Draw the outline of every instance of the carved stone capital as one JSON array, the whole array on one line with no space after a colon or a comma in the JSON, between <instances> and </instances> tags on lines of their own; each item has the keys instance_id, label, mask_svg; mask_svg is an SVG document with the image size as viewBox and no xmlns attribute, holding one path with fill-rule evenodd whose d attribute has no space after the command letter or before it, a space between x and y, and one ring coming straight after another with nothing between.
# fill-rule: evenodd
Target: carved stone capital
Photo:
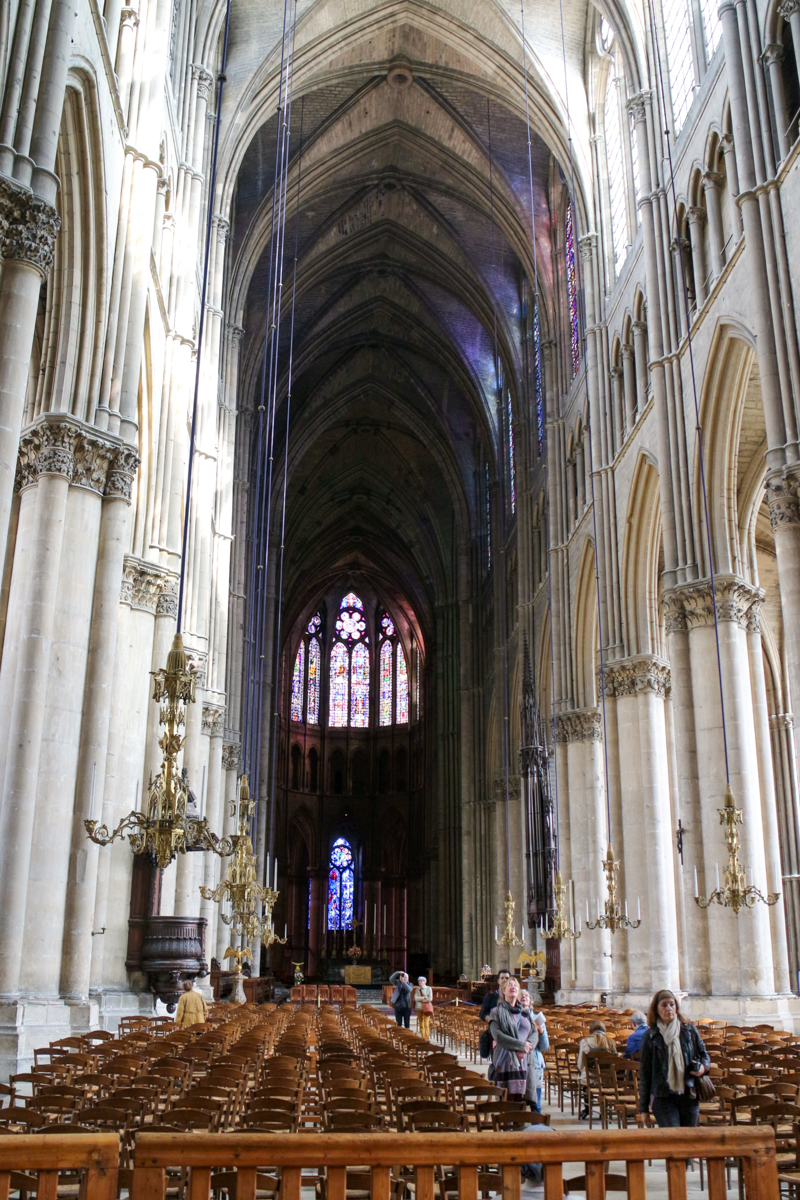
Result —
<instances>
[{"instance_id":1,"label":"carved stone capital","mask_svg":"<svg viewBox=\"0 0 800 1200\"><path fill-rule=\"evenodd\" d=\"M119 439L103 433L71 416L49 413L23 431L20 440L15 487L20 490L34 483L41 474L59 474L68 477L72 485L93 491L99 495L122 495L129 503L134 476L139 463L138 455L132 449L120 445Z\"/></svg>"},{"instance_id":2,"label":"carved stone capital","mask_svg":"<svg viewBox=\"0 0 800 1200\"><path fill-rule=\"evenodd\" d=\"M640 320L636 320L631 323L631 328L636 332L640 334L646 334L647 330L647 325L646 321Z\"/></svg>"},{"instance_id":3,"label":"carved stone capital","mask_svg":"<svg viewBox=\"0 0 800 1200\"><path fill-rule=\"evenodd\" d=\"M505 788L505 776L502 774L496 776L493 782L492 795L492 800L496 803L501 803L505 802L506 795ZM509 797L519 796L521 783L519 775L510 773L508 780Z\"/></svg>"},{"instance_id":4,"label":"carved stone capital","mask_svg":"<svg viewBox=\"0 0 800 1200\"><path fill-rule=\"evenodd\" d=\"M703 207L692 206L687 209L687 217L690 225L694 224L701 225L706 222L707 216L706 211Z\"/></svg>"},{"instance_id":5,"label":"carved stone capital","mask_svg":"<svg viewBox=\"0 0 800 1200\"><path fill-rule=\"evenodd\" d=\"M234 344L240 342L245 332L243 327L233 324L229 324L227 328L230 340Z\"/></svg>"},{"instance_id":6,"label":"carved stone capital","mask_svg":"<svg viewBox=\"0 0 800 1200\"><path fill-rule=\"evenodd\" d=\"M589 232L578 239L579 251L582 261L586 262L590 261L596 249L598 239L597 234L593 232Z\"/></svg>"},{"instance_id":7,"label":"carved stone capital","mask_svg":"<svg viewBox=\"0 0 800 1200\"><path fill-rule=\"evenodd\" d=\"M213 704L205 703L202 710L202 733L207 736L212 737L222 737L224 733L224 729L225 707Z\"/></svg>"},{"instance_id":8,"label":"carved stone capital","mask_svg":"<svg viewBox=\"0 0 800 1200\"><path fill-rule=\"evenodd\" d=\"M647 107L651 105L652 101L652 93L648 90L642 90L629 97L628 102L628 108L633 117L634 123L645 123L647 115Z\"/></svg>"},{"instance_id":9,"label":"carved stone capital","mask_svg":"<svg viewBox=\"0 0 800 1200\"><path fill-rule=\"evenodd\" d=\"M710 582L706 581L670 590L664 594L662 601L667 632L688 631L714 624L714 612ZM717 576L715 580L716 612L718 621L734 622L741 628L751 632L760 632L759 615L765 594L762 588L757 588L734 576Z\"/></svg>"},{"instance_id":10,"label":"carved stone capital","mask_svg":"<svg viewBox=\"0 0 800 1200\"><path fill-rule=\"evenodd\" d=\"M775 477L766 481L766 498L768 506L771 526L773 531L795 525L800 525L800 505L798 505L797 486L796 481L783 477Z\"/></svg>"},{"instance_id":11,"label":"carved stone capital","mask_svg":"<svg viewBox=\"0 0 800 1200\"><path fill-rule=\"evenodd\" d=\"M61 223L56 208L17 183L0 175L0 254L4 260L23 261L33 266L46 278L52 266L55 242Z\"/></svg>"},{"instance_id":12,"label":"carved stone capital","mask_svg":"<svg viewBox=\"0 0 800 1200\"><path fill-rule=\"evenodd\" d=\"M800 10L800 0L782 0L777 6L777 11L785 20L789 20L792 15Z\"/></svg>"},{"instance_id":13,"label":"carved stone capital","mask_svg":"<svg viewBox=\"0 0 800 1200\"><path fill-rule=\"evenodd\" d=\"M791 730L794 728L793 713L779 713L770 715L769 720L770 727L779 731L784 729Z\"/></svg>"},{"instance_id":14,"label":"carved stone capital","mask_svg":"<svg viewBox=\"0 0 800 1200\"><path fill-rule=\"evenodd\" d=\"M208 657L207 652L195 650L187 650L186 656L188 670L195 675L196 683L196 688L200 690L205 688L207 677L207 661Z\"/></svg>"},{"instance_id":15,"label":"carved stone capital","mask_svg":"<svg viewBox=\"0 0 800 1200\"><path fill-rule=\"evenodd\" d=\"M724 177L720 172L707 171L702 177L702 185L705 192L718 191L722 186L724 181Z\"/></svg>"},{"instance_id":16,"label":"carved stone capital","mask_svg":"<svg viewBox=\"0 0 800 1200\"><path fill-rule=\"evenodd\" d=\"M652 693L662 697L669 695L671 684L670 667L668 663L655 656L643 654L605 666L605 684L606 694L617 697L633 696L644 693Z\"/></svg>"},{"instance_id":17,"label":"carved stone capital","mask_svg":"<svg viewBox=\"0 0 800 1200\"><path fill-rule=\"evenodd\" d=\"M613 380L621 380L623 377L623 369L619 366L615 366L617 365L611 367L609 372L610 376Z\"/></svg>"},{"instance_id":18,"label":"carved stone capital","mask_svg":"<svg viewBox=\"0 0 800 1200\"><path fill-rule=\"evenodd\" d=\"M225 740L223 744L222 759L222 766L223 770L231 770L238 771L240 762L240 744L235 741L229 741Z\"/></svg>"},{"instance_id":19,"label":"carved stone capital","mask_svg":"<svg viewBox=\"0 0 800 1200\"><path fill-rule=\"evenodd\" d=\"M632 344L626 343L621 345L621 354L624 359L634 359L634 348Z\"/></svg>"},{"instance_id":20,"label":"carved stone capital","mask_svg":"<svg viewBox=\"0 0 800 1200\"><path fill-rule=\"evenodd\" d=\"M601 740L602 736L601 715L599 709L586 709L582 710L574 710L558 714L556 720L556 740L563 743Z\"/></svg>"},{"instance_id":21,"label":"carved stone capital","mask_svg":"<svg viewBox=\"0 0 800 1200\"><path fill-rule=\"evenodd\" d=\"M105 496L124 499L127 504L131 503L132 489L136 471L140 462L139 456L130 447L124 447L113 454L107 473L105 487Z\"/></svg>"},{"instance_id":22,"label":"carved stone capital","mask_svg":"<svg viewBox=\"0 0 800 1200\"><path fill-rule=\"evenodd\" d=\"M216 227L218 239L224 243L228 239L230 232L230 222L221 217L215 217L213 221L214 226Z\"/></svg>"},{"instance_id":23,"label":"carved stone capital","mask_svg":"<svg viewBox=\"0 0 800 1200\"><path fill-rule=\"evenodd\" d=\"M121 603L130 605L132 609L149 612L155 614L158 600L164 577L164 573L159 567L127 554L124 560L121 593Z\"/></svg>"},{"instance_id":24,"label":"carved stone capital","mask_svg":"<svg viewBox=\"0 0 800 1200\"><path fill-rule=\"evenodd\" d=\"M156 607L156 615L177 618L178 579L174 576L164 576L162 581Z\"/></svg>"},{"instance_id":25,"label":"carved stone capital","mask_svg":"<svg viewBox=\"0 0 800 1200\"><path fill-rule=\"evenodd\" d=\"M139 23L139 17L137 9L129 6L124 6L120 12L120 25L133 29L137 27Z\"/></svg>"},{"instance_id":26,"label":"carved stone capital","mask_svg":"<svg viewBox=\"0 0 800 1200\"><path fill-rule=\"evenodd\" d=\"M213 79L213 75L202 64L192 64L192 78L196 81L198 98L207 102Z\"/></svg>"}]
</instances>

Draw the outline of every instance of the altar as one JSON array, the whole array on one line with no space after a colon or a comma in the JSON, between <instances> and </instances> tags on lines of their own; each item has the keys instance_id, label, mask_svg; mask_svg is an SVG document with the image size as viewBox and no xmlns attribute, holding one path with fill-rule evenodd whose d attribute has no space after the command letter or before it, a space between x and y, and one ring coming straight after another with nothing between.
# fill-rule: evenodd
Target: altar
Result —
<instances>
[{"instance_id":1,"label":"altar","mask_svg":"<svg viewBox=\"0 0 800 1200\"><path fill-rule=\"evenodd\" d=\"M344 976L345 984L350 986L371 985L373 978L373 971L371 965L349 965L344 968Z\"/></svg>"}]
</instances>

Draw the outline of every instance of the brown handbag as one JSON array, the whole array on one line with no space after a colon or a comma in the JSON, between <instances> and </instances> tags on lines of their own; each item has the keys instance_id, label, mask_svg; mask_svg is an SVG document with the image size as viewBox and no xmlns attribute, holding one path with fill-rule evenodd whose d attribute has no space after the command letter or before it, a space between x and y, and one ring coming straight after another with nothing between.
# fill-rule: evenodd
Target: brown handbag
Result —
<instances>
[{"instance_id":1,"label":"brown handbag","mask_svg":"<svg viewBox=\"0 0 800 1200\"><path fill-rule=\"evenodd\" d=\"M692 1077L695 1087L698 1101L702 1103L711 1101L716 1096L716 1089L712 1080L708 1074L704 1074L698 1077Z\"/></svg>"},{"instance_id":2,"label":"brown handbag","mask_svg":"<svg viewBox=\"0 0 800 1200\"><path fill-rule=\"evenodd\" d=\"M427 1001L422 1003L421 1012L424 1014L429 1015L433 1014L434 1008L432 1002Z\"/></svg>"}]
</instances>

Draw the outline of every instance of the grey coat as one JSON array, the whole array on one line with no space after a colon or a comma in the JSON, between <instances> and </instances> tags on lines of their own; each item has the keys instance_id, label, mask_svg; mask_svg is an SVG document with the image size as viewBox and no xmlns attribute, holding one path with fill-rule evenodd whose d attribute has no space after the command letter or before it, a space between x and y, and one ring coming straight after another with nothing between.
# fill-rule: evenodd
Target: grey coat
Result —
<instances>
[{"instance_id":1,"label":"grey coat","mask_svg":"<svg viewBox=\"0 0 800 1200\"><path fill-rule=\"evenodd\" d=\"M536 1098L535 1069L535 1052L539 1043L539 1037L538 1028L533 1021L533 1013L530 1011L531 1032L527 1039L523 1040L513 1035L504 1028L502 1013L505 1002L503 1001L490 1012L488 1024L491 1036L493 1040L501 1049L518 1053L523 1053L526 1041L532 1046L532 1052L527 1055L526 1099L535 1102Z\"/></svg>"}]
</instances>

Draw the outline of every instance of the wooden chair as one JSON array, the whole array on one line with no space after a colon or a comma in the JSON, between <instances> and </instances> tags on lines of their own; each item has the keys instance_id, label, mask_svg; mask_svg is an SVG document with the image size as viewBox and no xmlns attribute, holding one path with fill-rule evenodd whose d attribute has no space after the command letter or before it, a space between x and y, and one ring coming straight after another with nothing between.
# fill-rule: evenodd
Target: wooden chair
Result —
<instances>
[{"instance_id":1,"label":"wooden chair","mask_svg":"<svg viewBox=\"0 0 800 1200\"><path fill-rule=\"evenodd\" d=\"M13 1105L0 1109L0 1129L8 1133L13 1129L22 1129L28 1132L41 1127L46 1123L43 1114L33 1109Z\"/></svg>"},{"instance_id":2,"label":"wooden chair","mask_svg":"<svg viewBox=\"0 0 800 1200\"><path fill-rule=\"evenodd\" d=\"M417 1112L410 1113L407 1120L409 1128L414 1132L432 1132L457 1131L468 1132L469 1126L467 1114L437 1109L423 1109Z\"/></svg>"},{"instance_id":3,"label":"wooden chair","mask_svg":"<svg viewBox=\"0 0 800 1200\"><path fill-rule=\"evenodd\" d=\"M604 1192L628 1192L628 1180L626 1175L609 1173L604 1175ZM587 1178L585 1174L568 1179L563 1179L563 1187L565 1195L577 1192L587 1192Z\"/></svg>"},{"instance_id":4,"label":"wooden chair","mask_svg":"<svg viewBox=\"0 0 800 1200\"><path fill-rule=\"evenodd\" d=\"M531 1111L524 1111L516 1113L495 1113L492 1117L492 1127L495 1132L511 1132L523 1130L533 1125L540 1125L550 1128L550 1114L544 1114Z\"/></svg>"}]
</instances>

